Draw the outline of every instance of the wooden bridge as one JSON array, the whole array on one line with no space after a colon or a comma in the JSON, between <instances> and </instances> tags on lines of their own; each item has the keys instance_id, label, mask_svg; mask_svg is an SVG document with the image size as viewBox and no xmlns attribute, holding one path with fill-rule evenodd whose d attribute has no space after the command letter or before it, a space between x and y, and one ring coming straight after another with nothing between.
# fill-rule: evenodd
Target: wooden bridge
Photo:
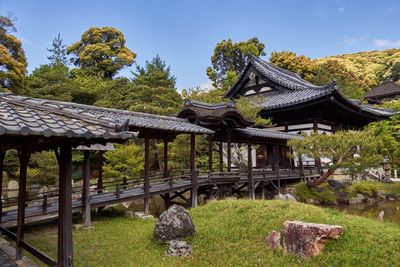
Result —
<instances>
[{"instance_id":1,"label":"wooden bridge","mask_svg":"<svg viewBox=\"0 0 400 267\"><path fill-rule=\"evenodd\" d=\"M144 184L143 179L138 178L134 179L125 179L118 181L103 182L103 187L98 188L96 184L91 184L90 197L90 209L102 207L113 204L145 198ZM242 173L238 171L232 171L230 172L218 172L198 173L197 180L198 192L207 195L219 194L223 190L229 188L232 193L243 195L243 190L249 192L249 180L248 173ZM149 196L161 195L168 207L170 202L177 198L181 198L190 205L190 201L184 197L184 193L192 189L191 174L184 171L179 171L166 178L162 177L162 173L151 176L150 181ZM25 218L26 223L32 223L52 219L58 217L58 188L54 188L53 190L45 192L27 192L27 196ZM265 186L272 185L279 193L281 182L285 182L311 178L316 176L316 172L311 168L302 176L300 171L292 169L282 169L275 171L264 169L253 169L253 178L254 182L253 191ZM18 209L17 211L18 198L6 198L2 207L3 211L1 215L1 226L6 227L17 226ZM74 213L83 212L85 204L82 194L82 186L73 186L72 209Z\"/></svg>"}]
</instances>

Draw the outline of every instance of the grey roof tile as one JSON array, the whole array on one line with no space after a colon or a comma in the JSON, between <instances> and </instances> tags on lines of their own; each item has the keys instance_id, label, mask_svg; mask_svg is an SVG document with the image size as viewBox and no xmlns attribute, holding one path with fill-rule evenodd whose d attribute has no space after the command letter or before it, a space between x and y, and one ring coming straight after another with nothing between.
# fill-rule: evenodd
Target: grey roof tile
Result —
<instances>
[{"instance_id":1,"label":"grey roof tile","mask_svg":"<svg viewBox=\"0 0 400 267\"><path fill-rule=\"evenodd\" d=\"M302 139L305 138L301 135L291 133L281 132L276 130L266 129L255 128L247 127L249 128L239 129L238 129L233 130L248 137L255 137L266 138L284 140L298 139Z\"/></svg>"}]
</instances>

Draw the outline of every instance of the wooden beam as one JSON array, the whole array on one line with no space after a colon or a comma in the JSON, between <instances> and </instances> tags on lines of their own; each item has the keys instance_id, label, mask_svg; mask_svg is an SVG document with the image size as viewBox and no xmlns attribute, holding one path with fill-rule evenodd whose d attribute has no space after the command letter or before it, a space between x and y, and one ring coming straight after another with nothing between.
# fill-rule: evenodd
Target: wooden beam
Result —
<instances>
[{"instance_id":1,"label":"wooden beam","mask_svg":"<svg viewBox=\"0 0 400 267\"><path fill-rule=\"evenodd\" d=\"M3 177L4 165L4 161L6 153L6 151L4 150L0 150L0 221L1 223L3 209L2 200L1 202L3 195L2 196L3 189Z\"/></svg>"},{"instance_id":2,"label":"wooden beam","mask_svg":"<svg viewBox=\"0 0 400 267\"><path fill-rule=\"evenodd\" d=\"M90 151L86 150L85 152L84 150L84 166L83 181L82 202L83 208L82 206L82 211L83 221L84 227L89 228L91 227L91 216L90 195Z\"/></svg>"},{"instance_id":3,"label":"wooden beam","mask_svg":"<svg viewBox=\"0 0 400 267\"><path fill-rule=\"evenodd\" d=\"M104 153L103 151L99 151L97 155L98 155L99 169L98 177L97 182L97 189L98 189L97 193L102 193L103 183L103 171L104 157Z\"/></svg>"},{"instance_id":4,"label":"wooden beam","mask_svg":"<svg viewBox=\"0 0 400 267\"><path fill-rule=\"evenodd\" d=\"M58 228L58 266L63 267L68 267L73 265L73 254L72 231L73 222L72 221L72 152L71 143L65 140L65 143L60 146L59 159L59 205Z\"/></svg>"},{"instance_id":5,"label":"wooden beam","mask_svg":"<svg viewBox=\"0 0 400 267\"><path fill-rule=\"evenodd\" d=\"M219 171L222 172L223 172L223 144L221 140L219 143Z\"/></svg>"},{"instance_id":6,"label":"wooden beam","mask_svg":"<svg viewBox=\"0 0 400 267\"><path fill-rule=\"evenodd\" d=\"M149 195L150 183L149 179L150 157L150 139L149 135L146 135L145 138L145 143L144 172L144 213L147 214L149 213Z\"/></svg>"},{"instance_id":7,"label":"wooden beam","mask_svg":"<svg viewBox=\"0 0 400 267\"><path fill-rule=\"evenodd\" d=\"M196 153L195 134L193 133L191 134L190 135L190 160L191 180L192 187L191 192L191 207L196 207L197 205L197 180L196 161L195 163L196 157Z\"/></svg>"},{"instance_id":8,"label":"wooden beam","mask_svg":"<svg viewBox=\"0 0 400 267\"><path fill-rule=\"evenodd\" d=\"M168 141L169 140L165 139L163 141L164 144L163 149L164 158L163 156L163 176L164 178L168 178L169 177L168 160ZM170 176L169 182L172 187L173 182L173 178L171 177Z\"/></svg>"},{"instance_id":9,"label":"wooden beam","mask_svg":"<svg viewBox=\"0 0 400 267\"><path fill-rule=\"evenodd\" d=\"M27 170L30 155L27 151L23 150L22 151L18 151L20 167L19 179L18 200L17 228L16 251L16 259L18 260L22 259L23 255L22 247L22 243L24 239L25 221L25 207L27 196L26 186Z\"/></svg>"},{"instance_id":10,"label":"wooden beam","mask_svg":"<svg viewBox=\"0 0 400 267\"><path fill-rule=\"evenodd\" d=\"M227 130L227 171L230 172L231 172L231 159L232 161L231 156L231 131L229 130Z\"/></svg>"},{"instance_id":11,"label":"wooden beam","mask_svg":"<svg viewBox=\"0 0 400 267\"><path fill-rule=\"evenodd\" d=\"M213 169L213 142L212 137L210 134L208 137L208 169L211 173Z\"/></svg>"},{"instance_id":12,"label":"wooden beam","mask_svg":"<svg viewBox=\"0 0 400 267\"><path fill-rule=\"evenodd\" d=\"M251 143L249 140L247 144L248 148L248 179L249 195L251 199L255 199L254 185L253 172L252 152L252 148Z\"/></svg>"}]
</instances>

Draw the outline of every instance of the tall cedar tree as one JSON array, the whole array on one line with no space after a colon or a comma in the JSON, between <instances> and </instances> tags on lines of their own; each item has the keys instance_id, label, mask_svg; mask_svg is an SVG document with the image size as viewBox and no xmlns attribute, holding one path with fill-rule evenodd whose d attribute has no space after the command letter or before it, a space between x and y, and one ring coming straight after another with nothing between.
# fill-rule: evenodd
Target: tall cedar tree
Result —
<instances>
[{"instance_id":1,"label":"tall cedar tree","mask_svg":"<svg viewBox=\"0 0 400 267\"><path fill-rule=\"evenodd\" d=\"M24 51L22 48L22 44L15 36L10 33L16 32L16 29L11 18L4 16L0 16L0 87L6 88L10 90L15 93L21 93L21 89L20 87L25 77L26 71L27 63Z\"/></svg>"}]
</instances>

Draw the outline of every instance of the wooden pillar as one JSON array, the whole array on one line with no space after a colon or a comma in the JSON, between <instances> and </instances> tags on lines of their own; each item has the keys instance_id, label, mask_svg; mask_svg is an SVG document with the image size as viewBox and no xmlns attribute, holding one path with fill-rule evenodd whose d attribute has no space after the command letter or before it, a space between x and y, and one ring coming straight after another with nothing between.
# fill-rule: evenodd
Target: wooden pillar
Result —
<instances>
[{"instance_id":1,"label":"wooden pillar","mask_svg":"<svg viewBox=\"0 0 400 267\"><path fill-rule=\"evenodd\" d=\"M279 166L279 157L280 159L279 153L279 149L275 144L273 147L274 164L274 170L276 171L276 175L278 183L278 190L280 194L280 183Z\"/></svg>"},{"instance_id":2,"label":"wooden pillar","mask_svg":"<svg viewBox=\"0 0 400 267\"><path fill-rule=\"evenodd\" d=\"M18 151L20 167L19 178L18 202L17 226L16 247L16 259L19 260L23 258L23 253L21 245L21 240L22 242L24 238L25 222L25 208L27 196L26 185L27 171L27 167L29 160L30 155L27 151L21 150L23 151Z\"/></svg>"},{"instance_id":3,"label":"wooden pillar","mask_svg":"<svg viewBox=\"0 0 400 267\"><path fill-rule=\"evenodd\" d=\"M91 227L91 216L90 195L90 151L86 150L85 152L84 150L84 168L83 183L82 200L82 204L83 206L82 211L83 221L84 227L89 228Z\"/></svg>"},{"instance_id":4,"label":"wooden pillar","mask_svg":"<svg viewBox=\"0 0 400 267\"><path fill-rule=\"evenodd\" d=\"M3 179L4 161L6 153L6 151L4 150L0 150L0 223L2 219L2 215L3 207L2 202L3 194L2 196L3 188Z\"/></svg>"},{"instance_id":5,"label":"wooden pillar","mask_svg":"<svg viewBox=\"0 0 400 267\"><path fill-rule=\"evenodd\" d=\"M251 143L249 140L247 144L248 148L248 179L249 195L251 199L255 199L254 185L253 172L252 153L252 148Z\"/></svg>"},{"instance_id":6,"label":"wooden pillar","mask_svg":"<svg viewBox=\"0 0 400 267\"><path fill-rule=\"evenodd\" d=\"M73 254L72 231L73 222L72 221L72 151L70 142L66 142L60 146L59 159L59 205L58 228L58 266L63 267L68 267L73 265Z\"/></svg>"},{"instance_id":7,"label":"wooden pillar","mask_svg":"<svg viewBox=\"0 0 400 267\"><path fill-rule=\"evenodd\" d=\"M196 157L196 149L195 138L195 134L192 133L190 136L190 162L191 178L191 182L192 186L191 191L191 206L192 208L197 206L197 180L196 161L195 163Z\"/></svg>"},{"instance_id":8,"label":"wooden pillar","mask_svg":"<svg viewBox=\"0 0 400 267\"><path fill-rule=\"evenodd\" d=\"M97 182L97 187L98 191L96 192L101 193L102 193L103 183L103 171L104 157L104 153L103 151L99 151L98 153L99 171Z\"/></svg>"},{"instance_id":9,"label":"wooden pillar","mask_svg":"<svg viewBox=\"0 0 400 267\"><path fill-rule=\"evenodd\" d=\"M219 171L222 172L223 172L223 144L221 140L219 143Z\"/></svg>"},{"instance_id":10,"label":"wooden pillar","mask_svg":"<svg viewBox=\"0 0 400 267\"><path fill-rule=\"evenodd\" d=\"M210 134L208 137L208 169L211 173L213 169L213 142L212 137Z\"/></svg>"},{"instance_id":11,"label":"wooden pillar","mask_svg":"<svg viewBox=\"0 0 400 267\"><path fill-rule=\"evenodd\" d=\"M144 213L147 214L149 213L149 195L150 183L149 179L150 155L150 138L147 134L145 137L145 142L144 169Z\"/></svg>"},{"instance_id":12,"label":"wooden pillar","mask_svg":"<svg viewBox=\"0 0 400 267\"><path fill-rule=\"evenodd\" d=\"M231 131L229 130L227 130L227 171L230 172L231 172Z\"/></svg>"},{"instance_id":13,"label":"wooden pillar","mask_svg":"<svg viewBox=\"0 0 400 267\"><path fill-rule=\"evenodd\" d=\"M169 183L171 187L173 184L173 180L172 175L170 178L169 176L168 163L168 141L169 140L165 139L163 141L164 146L163 147L163 151L164 155L163 160L163 176L167 182L168 176L169 178ZM165 193L164 196L165 204L165 208L168 209L170 205L170 195L169 193Z\"/></svg>"}]
</instances>

